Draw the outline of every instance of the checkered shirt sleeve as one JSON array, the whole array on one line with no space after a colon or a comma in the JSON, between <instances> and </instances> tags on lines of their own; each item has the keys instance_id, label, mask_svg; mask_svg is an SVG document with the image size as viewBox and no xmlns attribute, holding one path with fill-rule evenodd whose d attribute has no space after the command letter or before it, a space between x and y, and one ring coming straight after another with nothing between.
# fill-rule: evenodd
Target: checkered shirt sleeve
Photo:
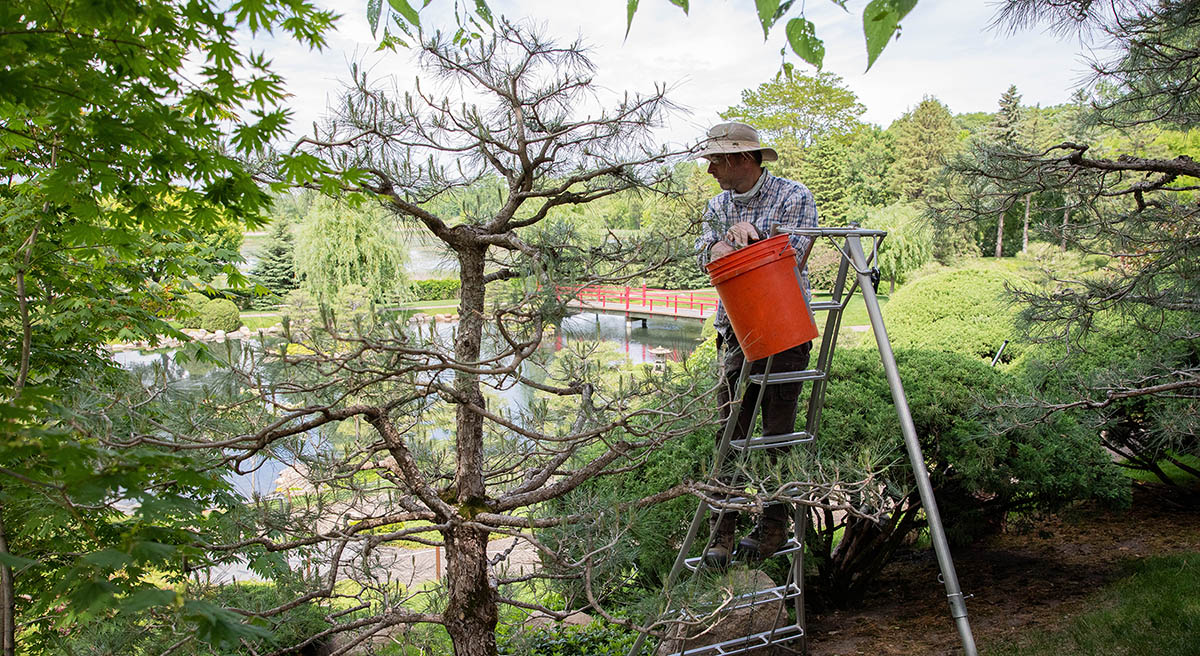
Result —
<instances>
[{"instance_id":1,"label":"checkered shirt sleeve","mask_svg":"<svg viewBox=\"0 0 1200 656\"><path fill-rule=\"evenodd\" d=\"M815 228L818 224L818 215L812 193L802 184L768 174L758 193L751 198L734 200L731 192L726 191L710 200L704 213L702 234L695 243L699 265L703 269L708 263L712 246L720 241L731 225L744 221L752 223L762 236L769 236L773 224L789 227ZM801 254L811 238L793 234L790 238L791 245ZM809 296L808 272L806 268L800 272L805 296Z\"/></svg>"}]
</instances>

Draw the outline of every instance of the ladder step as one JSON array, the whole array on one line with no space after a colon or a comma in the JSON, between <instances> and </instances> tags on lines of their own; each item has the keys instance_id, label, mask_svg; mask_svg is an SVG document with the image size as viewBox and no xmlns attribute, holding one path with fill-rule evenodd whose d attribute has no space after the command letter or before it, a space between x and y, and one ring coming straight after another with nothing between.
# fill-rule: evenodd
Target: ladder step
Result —
<instances>
[{"instance_id":1,"label":"ladder step","mask_svg":"<svg viewBox=\"0 0 1200 656\"><path fill-rule=\"evenodd\" d=\"M811 442L814 438L808 433L804 431L790 433L753 437L742 440L731 440L730 447L737 450L755 450L771 448L778 448Z\"/></svg>"},{"instance_id":2,"label":"ladder step","mask_svg":"<svg viewBox=\"0 0 1200 656\"><path fill-rule=\"evenodd\" d=\"M812 302L809 306L811 310L816 311L841 310L842 306L841 302L828 301Z\"/></svg>"},{"instance_id":3,"label":"ladder step","mask_svg":"<svg viewBox=\"0 0 1200 656\"><path fill-rule=\"evenodd\" d=\"M788 556L796 553L800 551L802 547L792 536L770 557ZM695 571L702 566L703 556L685 559L685 565L690 571ZM733 561L737 563L742 561Z\"/></svg>"},{"instance_id":4,"label":"ladder step","mask_svg":"<svg viewBox=\"0 0 1200 656\"><path fill-rule=\"evenodd\" d=\"M793 583L787 584L734 596L726 600L722 600L723 608L720 612L722 614L759 605L770 602L784 602L795 598L801 595L800 589ZM682 609L670 614L675 618L681 618L681 621L691 621L701 616L696 613L707 614L709 609L701 607L694 610L690 609Z\"/></svg>"},{"instance_id":5,"label":"ladder step","mask_svg":"<svg viewBox=\"0 0 1200 656\"><path fill-rule=\"evenodd\" d=\"M788 642L804 636L804 629L796 625L791 625L784 627L733 639L715 644L690 648L680 652L676 652L669 656L732 656L745 653L775 644Z\"/></svg>"},{"instance_id":6,"label":"ladder step","mask_svg":"<svg viewBox=\"0 0 1200 656\"><path fill-rule=\"evenodd\" d=\"M765 384L770 385L800 382L814 380L823 380L826 376L826 372L819 370L811 370L772 372L770 375L770 380ZM751 382L758 385L763 385L764 374L753 374L749 377Z\"/></svg>"}]
</instances>

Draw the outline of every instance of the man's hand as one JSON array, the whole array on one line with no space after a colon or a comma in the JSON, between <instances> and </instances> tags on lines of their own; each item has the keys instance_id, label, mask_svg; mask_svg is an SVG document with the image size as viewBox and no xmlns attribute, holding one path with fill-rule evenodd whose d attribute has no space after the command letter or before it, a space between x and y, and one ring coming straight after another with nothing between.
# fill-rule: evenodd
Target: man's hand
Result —
<instances>
[{"instance_id":1,"label":"man's hand","mask_svg":"<svg viewBox=\"0 0 1200 656\"><path fill-rule=\"evenodd\" d=\"M714 245L710 252L712 261L728 255L736 250L745 246L752 240L759 240L759 234L754 225L748 222L739 222L730 227L724 236L723 240Z\"/></svg>"}]
</instances>

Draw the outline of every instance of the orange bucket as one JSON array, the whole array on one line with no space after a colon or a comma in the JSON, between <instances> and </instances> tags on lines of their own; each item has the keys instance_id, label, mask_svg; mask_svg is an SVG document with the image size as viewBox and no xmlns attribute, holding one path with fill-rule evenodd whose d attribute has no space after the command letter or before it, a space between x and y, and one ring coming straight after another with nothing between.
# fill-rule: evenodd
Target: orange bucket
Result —
<instances>
[{"instance_id":1,"label":"orange bucket","mask_svg":"<svg viewBox=\"0 0 1200 656\"><path fill-rule=\"evenodd\" d=\"M789 243L787 235L778 235L750 245L707 265L711 280L716 289L746 358L752 361L762 359L810 341L819 335L813 317L805 301L796 267L795 252Z\"/></svg>"}]
</instances>

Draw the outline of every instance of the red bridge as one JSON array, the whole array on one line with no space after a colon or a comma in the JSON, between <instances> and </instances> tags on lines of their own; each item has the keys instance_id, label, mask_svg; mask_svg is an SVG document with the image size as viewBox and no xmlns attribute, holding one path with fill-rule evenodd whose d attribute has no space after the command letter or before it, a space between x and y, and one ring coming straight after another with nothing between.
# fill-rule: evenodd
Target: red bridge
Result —
<instances>
[{"instance_id":1,"label":"red bridge","mask_svg":"<svg viewBox=\"0 0 1200 656\"><path fill-rule=\"evenodd\" d=\"M715 313L718 300L715 290L685 291L648 288L644 285L639 287L613 287L609 286L561 287L555 288L560 297L569 297L568 306L572 307L644 317L649 315L683 317L704 320Z\"/></svg>"}]
</instances>

